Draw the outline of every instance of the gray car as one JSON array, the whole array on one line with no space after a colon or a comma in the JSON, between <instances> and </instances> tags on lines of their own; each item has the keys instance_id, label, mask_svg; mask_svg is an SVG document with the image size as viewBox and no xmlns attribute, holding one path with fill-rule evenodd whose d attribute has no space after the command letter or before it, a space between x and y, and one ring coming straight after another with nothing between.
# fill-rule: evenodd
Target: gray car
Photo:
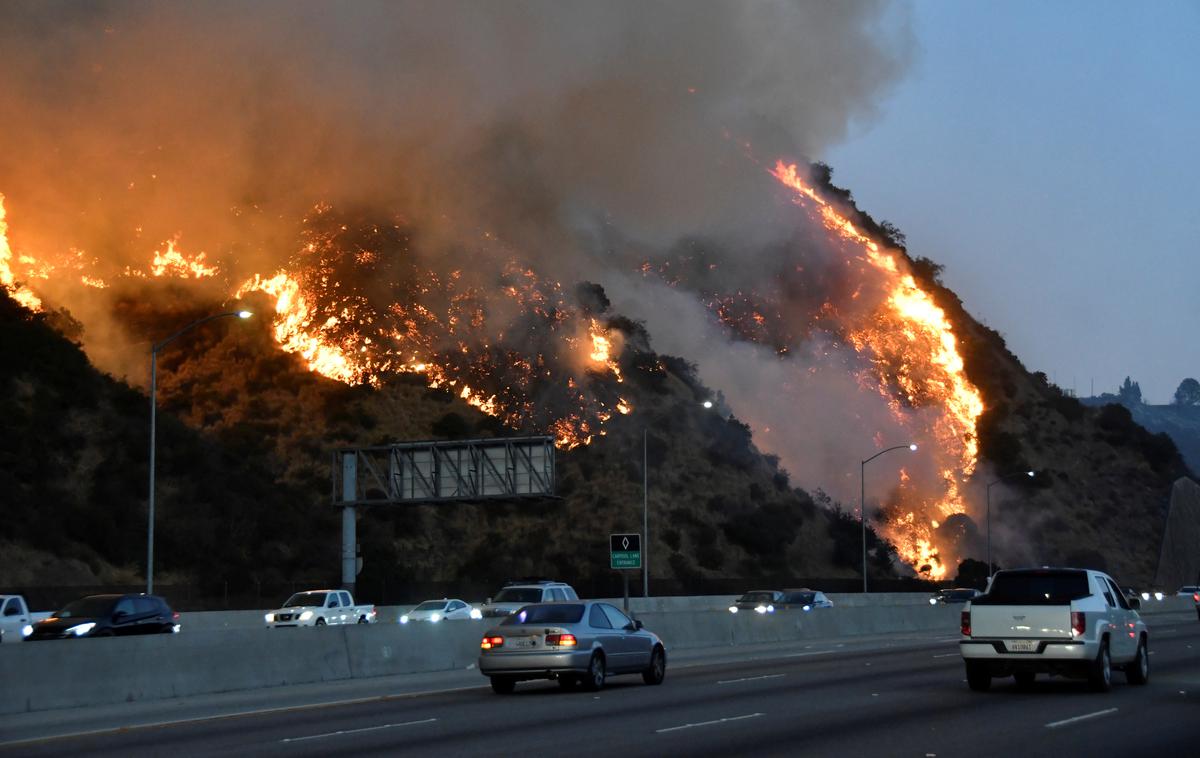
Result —
<instances>
[{"instance_id":1,"label":"gray car","mask_svg":"<svg viewBox=\"0 0 1200 758\"><path fill-rule=\"evenodd\" d=\"M611 604L597 601L578 601L526 605L484 634L478 664L480 672L489 678L494 691L501 694L511 693L519 680L555 679L564 690L581 686L591 691L601 690L608 676L624 674L641 674L646 684L660 685L665 677L666 655L662 640Z\"/></svg>"}]
</instances>

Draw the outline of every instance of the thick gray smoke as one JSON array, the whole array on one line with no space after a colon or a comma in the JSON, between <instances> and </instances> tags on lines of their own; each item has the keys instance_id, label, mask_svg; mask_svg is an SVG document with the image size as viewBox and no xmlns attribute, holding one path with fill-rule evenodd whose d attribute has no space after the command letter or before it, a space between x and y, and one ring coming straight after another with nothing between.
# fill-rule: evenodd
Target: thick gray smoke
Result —
<instances>
[{"instance_id":1,"label":"thick gray smoke","mask_svg":"<svg viewBox=\"0 0 1200 758\"><path fill-rule=\"evenodd\" d=\"M564 282L588 279L606 284L618 309L647 321L656 348L699 360L703 379L726 392L735 413L754 422L759 441L815 486L844 476L845 450L870 450L870 434L887 416L883 401L862 391L847 372L813 377L808 369L829 360L801 355L782 365L773 351L731 341L707 319L697 294L684 288L665 293L628 276L635 250L661 250L685 235L732 241L720 274L749 283L774 271L771 242L797 223L757 159L812 156L844 136L850 124L871 118L881 93L906 71L911 45L904 13L879 2L526 1L490 2L5 2L0 12L0 192L6 195L13 246L42 256L75 248L114 271L141 266L171 237L188 253L204 251L233 278L275 271L294 253L298 222L317 202L382 211L412 221L434 266L485 238L497 240ZM96 339L109 325L88 321L85 303L67 302ZM615 250L610 240L637 240Z\"/></svg>"}]
</instances>

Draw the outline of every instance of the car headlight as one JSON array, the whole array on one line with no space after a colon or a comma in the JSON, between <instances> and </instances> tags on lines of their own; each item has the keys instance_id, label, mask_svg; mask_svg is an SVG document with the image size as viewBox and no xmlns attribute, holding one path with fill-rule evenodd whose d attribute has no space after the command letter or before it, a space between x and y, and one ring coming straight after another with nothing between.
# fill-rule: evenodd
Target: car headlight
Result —
<instances>
[{"instance_id":1,"label":"car headlight","mask_svg":"<svg viewBox=\"0 0 1200 758\"><path fill-rule=\"evenodd\" d=\"M274 622L275 618L275 613L268 613L264 615L264 622L269 624Z\"/></svg>"},{"instance_id":2,"label":"car headlight","mask_svg":"<svg viewBox=\"0 0 1200 758\"><path fill-rule=\"evenodd\" d=\"M71 627L66 630L66 634L73 634L76 636L83 636L90 632L96 625L95 622L88 622L80 624Z\"/></svg>"},{"instance_id":3,"label":"car headlight","mask_svg":"<svg viewBox=\"0 0 1200 758\"><path fill-rule=\"evenodd\" d=\"M299 621L306 621L312 618L314 614L311 610L306 610L301 613L299 617Z\"/></svg>"},{"instance_id":4,"label":"car headlight","mask_svg":"<svg viewBox=\"0 0 1200 758\"><path fill-rule=\"evenodd\" d=\"M400 616L399 622L402 624L406 624L410 622L409 616L407 614Z\"/></svg>"},{"instance_id":5,"label":"car headlight","mask_svg":"<svg viewBox=\"0 0 1200 758\"><path fill-rule=\"evenodd\" d=\"M805 605L801 608L805 611L809 611L811 610L811 606L809 605Z\"/></svg>"},{"instance_id":6,"label":"car headlight","mask_svg":"<svg viewBox=\"0 0 1200 758\"><path fill-rule=\"evenodd\" d=\"M768 613L773 613L775 610L774 606L773 605L768 605L766 609Z\"/></svg>"},{"instance_id":7,"label":"car headlight","mask_svg":"<svg viewBox=\"0 0 1200 758\"><path fill-rule=\"evenodd\" d=\"M33 630L32 625L24 625L21 630L22 637L28 637L32 634Z\"/></svg>"},{"instance_id":8,"label":"car headlight","mask_svg":"<svg viewBox=\"0 0 1200 758\"><path fill-rule=\"evenodd\" d=\"M483 618L482 612L476 608L472 608L469 614L470 618L474 620L478 620Z\"/></svg>"},{"instance_id":9,"label":"car headlight","mask_svg":"<svg viewBox=\"0 0 1200 758\"><path fill-rule=\"evenodd\" d=\"M1162 592L1156 592L1155 591L1154 596L1156 600L1162 600L1164 596Z\"/></svg>"},{"instance_id":10,"label":"car headlight","mask_svg":"<svg viewBox=\"0 0 1200 758\"><path fill-rule=\"evenodd\" d=\"M937 603L937 599L932 597L928 601L930 605L936 605Z\"/></svg>"},{"instance_id":11,"label":"car headlight","mask_svg":"<svg viewBox=\"0 0 1200 758\"><path fill-rule=\"evenodd\" d=\"M441 620L442 616L440 613L435 612L430 615L430 621L435 623Z\"/></svg>"},{"instance_id":12,"label":"car headlight","mask_svg":"<svg viewBox=\"0 0 1200 758\"><path fill-rule=\"evenodd\" d=\"M767 612L767 607L763 605L759 605L754 608L757 613L764 614Z\"/></svg>"},{"instance_id":13,"label":"car headlight","mask_svg":"<svg viewBox=\"0 0 1200 758\"><path fill-rule=\"evenodd\" d=\"M730 613L734 614L738 613L738 608L735 604L734 606L730 606L728 609Z\"/></svg>"}]
</instances>

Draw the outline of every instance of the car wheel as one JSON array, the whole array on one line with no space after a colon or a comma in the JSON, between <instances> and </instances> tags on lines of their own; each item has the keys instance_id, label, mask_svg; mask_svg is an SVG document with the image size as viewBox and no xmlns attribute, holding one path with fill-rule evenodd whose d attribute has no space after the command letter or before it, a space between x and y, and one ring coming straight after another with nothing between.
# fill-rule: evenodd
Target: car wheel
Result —
<instances>
[{"instance_id":1,"label":"car wheel","mask_svg":"<svg viewBox=\"0 0 1200 758\"><path fill-rule=\"evenodd\" d=\"M990 688L992 679L990 670L987 663L982 661L967 660L965 662L967 682L970 689L974 691L986 691Z\"/></svg>"},{"instance_id":2,"label":"car wheel","mask_svg":"<svg viewBox=\"0 0 1200 758\"><path fill-rule=\"evenodd\" d=\"M326 625L326 622L324 618L319 618L315 620L314 626L322 626Z\"/></svg>"},{"instance_id":3,"label":"car wheel","mask_svg":"<svg viewBox=\"0 0 1200 758\"><path fill-rule=\"evenodd\" d=\"M658 685L662 683L665 677L665 669L666 667L665 654L662 648L656 646L652 653L649 667L642 673L644 684L651 685Z\"/></svg>"},{"instance_id":4,"label":"car wheel","mask_svg":"<svg viewBox=\"0 0 1200 758\"><path fill-rule=\"evenodd\" d=\"M1017 672L1013 674L1018 689L1030 689L1033 685L1035 681L1036 675L1034 672L1022 671L1024 672Z\"/></svg>"},{"instance_id":5,"label":"car wheel","mask_svg":"<svg viewBox=\"0 0 1200 758\"><path fill-rule=\"evenodd\" d=\"M603 688L606 677L606 669L604 655L598 651L593 654L583 681L585 688L589 691L595 692Z\"/></svg>"},{"instance_id":6,"label":"car wheel","mask_svg":"<svg viewBox=\"0 0 1200 758\"><path fill-rule=\"evenodd\" d=\"M1134 660L1128 664L1125 669L1125 676L1126 680L1129 684L1140 685L1144 685L1148 683L1150 670L1146 640L1144 636L1139 642Z\"/></svg>"},{"instance_id":7,"label":"car wheel","mask_svg":"<svg viewBox=\"0 0 1200 758\"><path fill-rule=\"evenodd\" d=\"M1090 665L1088 673L1088 681L1092 690L1098 692L1108 692L1111 688L1111 680L1112 668L1108 642L1105 638L1101 643L1100 649L1095 660Z\"/></svg>"},{"instance_id":8,"label":"car wheel","mask_svg":"<svg viewBox=\"0 0 1200 758\"><path fill-rule=\"evenodd\" d=\"M509 694L513 692L516 684L516 680L510 677L498 676L491 676L490 681L493 691L498 694Z\"/></svg>"}]
</instances>

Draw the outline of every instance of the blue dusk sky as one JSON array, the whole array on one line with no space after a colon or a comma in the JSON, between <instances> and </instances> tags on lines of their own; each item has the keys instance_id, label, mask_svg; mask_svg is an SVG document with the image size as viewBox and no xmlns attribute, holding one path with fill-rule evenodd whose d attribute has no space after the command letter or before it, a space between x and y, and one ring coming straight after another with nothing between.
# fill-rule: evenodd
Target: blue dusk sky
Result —
<instances>
[{"instance_id":1,"label":"blue dusk sky","mask_svg":"<svg viewBox=\"0 0 1200 758\"><path fill-rule=\"evenodd\" d=\"M960 295L970 313L1001 333L1027 367L1082 395L1113 390L1127 374L1140 382L1146 402L1167 403L1184 376L1200 376L1200 81L1200 2L958 2L923 0L907 8L917 50L912 67L879 104L878 118L855 125L849 138L820 156L834 168L834 182L851 190L862 210L895 223L907 236L910 253L944 264L943 282Z\"/></svg>"}]
</instances>

